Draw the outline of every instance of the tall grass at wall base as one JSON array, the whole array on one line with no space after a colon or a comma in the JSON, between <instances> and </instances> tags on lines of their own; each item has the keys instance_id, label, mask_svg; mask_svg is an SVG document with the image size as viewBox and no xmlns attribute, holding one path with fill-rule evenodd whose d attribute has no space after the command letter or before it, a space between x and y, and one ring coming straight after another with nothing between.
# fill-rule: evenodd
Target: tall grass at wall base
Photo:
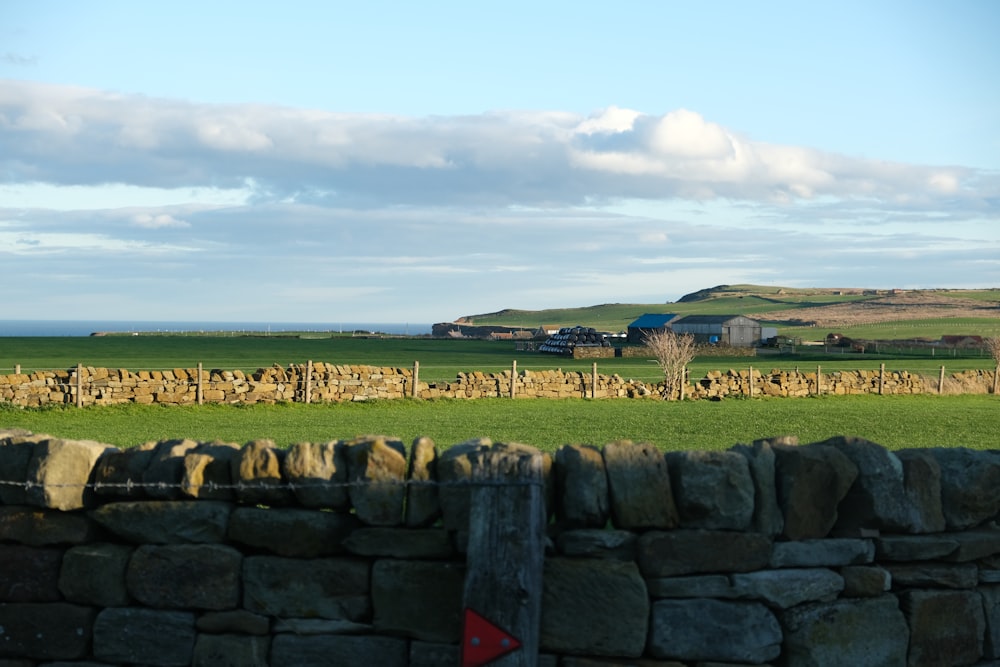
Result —
<instances>
[{"instance_id":1,"label":"tall grass at wall base","mask_svg":"<svg viewBox=\"0 0 1000 667\"><path fill-rule=\"evenodd\" d=\"M784 434L797 435L803 444L841 434L862 437L894 450L908 447L961 446L980 449L1000 449L1000 396L978 394L901 396L827 396L795 399L771 398L678 401L668 402L656 399L560 399L397 400L334 404L282 404L178 406L125 405L31 409L0 405L0 428L20 428L64 438L87 439L125 447L152 441L177 438L241 443L267 437L282 447L296 442L347 439L364 434L399 436L405 443L421 436L431 437L441 449L475 437L530 444L550 452L565 444L603 445L616 440L649 441L664 450L724 450L737 443Z\"/></svg>"}]
</instances>

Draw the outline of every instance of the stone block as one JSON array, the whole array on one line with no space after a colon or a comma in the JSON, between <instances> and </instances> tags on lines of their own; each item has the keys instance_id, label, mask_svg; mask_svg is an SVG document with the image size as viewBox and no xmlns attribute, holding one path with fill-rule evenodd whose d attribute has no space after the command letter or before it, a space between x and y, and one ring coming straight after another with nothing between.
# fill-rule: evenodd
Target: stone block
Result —
<instances>
[{"instance_id":1,"label":"stone block","mask_svg":"<svg viewBox=\"0 0 1000 667\"><path fill-rule=\"evenodd\" d=\"M368 527L354 530L342 545L351 553L362 556L380 556L404 559L437 559L448 558L454 555L455 549L449 532L443 529L427 528L423 529L417 528Z\"/></svg>"},{"instance_id":2,"label":"stone block","mask_svg":"<svg viewBox=\"0 0 1000 667\"><path fill-rule=\"evenodd\" d=\"M765 567L771 558L772 542L767 536L756 533L678 529L671 531L648 531L639 537L637 550L639 567L645 577L650 578L706 573L750 572Z\"/></svg>"},{"instance_id":3,"label":"stone block","mask_svg":"<svg viewBox=\"0 0 1000 667\"><path fill-rule=\"evenodd\" d=\"M94 539L98 528L85 514L64 512L16 505L0 505L0 541L11 541L30 546L43 546L85 543Z\"/></svg>"},{"instance_id":4,"label":"stone block","mask_svg":"<svg viewBox=\"0 0 1000 667\"><path fill-rule=\"evenodd\" d=\"M246 505L283 506L290 504L293 498L292 494L282 473L283 461L286 455L286 450L277 448L272 440L261 439L248 442L241 448L239 454L231 460L231 474L233 483L237 485L237 501Z\"/></svg>"},{"instance_id":5,"label":"stone block","mask_svg":"<svg viewBox=\"0 0 1000 667\"><path fill-rule=\"evenodd\" d=\"M0 603L0 662L5 657L41 660L74 660L86 657L96 615L92 608L60 602L48 603Z\"/></svg>"},{"instance_id":6,"label":"stone block","mask_svg":"<svg viewBox=\"0 0 1000 667\"><path fill-rule=\"evenodd\" d=\"M231 547L217 544L184 544L180 545L142 545L137 548L130 559L126 574L126 582L130 595L142 604L154 608L179 608L217 610L235 609L239 606L242 554Z\"/></svg>"},{"instance_id":7,"label":"stone block","mask_svg":"<svg viewBox=\"0 0 1000 667\"><path fill-rule=\"evenodd\" d=\"M406 492L405 525L412 527L422 527L431 525L442 515L437 480L437 450L433 441L425 437L416 438L411 446L408 467L408 477L409 485Z\"/></svg>"},{"instance_id":8,"label":"stone block","mask_svg":"<svg viewBox=\"0 0 1000 667\"><path fill-rule=\"evenodd\" d=\"M228 634L217 635L201 634L196 638L191 667L269 667L268 658L271 640L270 636L255 636Z\"/></svg>"},{"instance_id":9,"label":"stone block","mask_svg":"<svg viewBox=\"0 0 1000 667\"><path fill-rule=\"evenodd\" d=\"M900 594L900 604L910 628L908 667L927 667L943 665L967 665L975 663L983 656L986 624L982 598L976 591L910 590Z\"/></svg>"},{"instance_id":10,"label":"stone block","mask_svg":"<svg viewBox=\"0 0 1000 667\"><path fill-rule=\"evenodd\" d=\"M236 496L232 478L232 460L239 455L239 446L232 443L213 442L200 444L183 457L183 469L180 490L182 496L203 499L230 501L235 500Z\"/></svg>"},{"instance_id":11,"label":"stone block","mask_svg":"<svg viewBox=\"0 0 1000 667\"><path fill-rule=\"evenodd\" d=\"M465 579L465 566L457 563L382 559L375 562L372 571L371 589L375 628L381 634L392 634L430 642L459 643L461 639L463 598Z\"/></svg>"},{"instance_id":12,"label":"stone block","mask_svg":"<svg viewBox=\"0 0 1000 667\"><path fill-rule=\"evenodd\" d=\"M93 628L93 655L101 661L119 664L138 664L159 667L180 667L191 664L196 636L194 614L189 612L157 610L133 607L104 609L97 615Z\"/></svg>"},{"instance_id":13,"label":"stone block","mask_svg":"<svg viewBox=\"0 0 1000 667\"><path fill-rule=\"evenodd\" d=\"M752 602L695 599L691 600L660 600L652 604L648 644L648 653L654 657L690 661L718 661L752 663L762 663L777 657L781 654L782 629L773 613L763 604Z\"/></svg>"},{"instance_id":14,"label":"stone block","mask_svg":"<svg viewBox=\"0 0 1000 667\"><path fill-rule=\"evenodd\" d=\"M555 461L557 501L556 510L559 524L576 528L603 528L607 523L610 513L607 475L601 451L595 447L578 445L565 445L557 451Z\"/></svg>"},{"instance_id":15,"label":"stone block","mask_svg":"<svg viewBox=\"0 0 1000 667\"><path fill-rule=\"evenodd\" d=\"M141 475L142 487L146 497L169 500L179 498L181 494L181 486L184 475L184 460L186 455L197 447L199 442L189 439L171 439L157 442Z\"/></svg>"},{"instance_id":16,"label":"stone block","mask_svg":"<svg viewBox=\"0 0 1000 667\"><path fill-rule=\"evenodd\" d=\"M359 518L368 525L393 526L402 524L404 502L406 491L407 462L405 447L400 441L382 436L371 436L347 442L345 452L347 462L348 478L351 483L348 490L352 505Z\"/></svg>"},{"instance_id":17,"label":"stone block","mask_svg":"<svg viewBox=\"0 0 1000 667\"><path fill-rule=\"evenodd\" d=\"M224 541L230 514L233 509L233 504L216 501L123 501L103 505L91 512L90 516L99 524L117 536L133 543L146 544L218 543Z\"/></svg>"},{"instance_id":18,"label":"stone block","mask_svg":"<svg viewBox=\"0 0 1000 667\"><path fill-rule=\"evenodd\" d=\"M649 615L649 599L645 583L635 564L605 559L551 558L546 560L544 572L540 645L542 650L558 653L567 652L600 656L640 656L645 646Z\"/></svg>"},{"instance_id":19,"label":"stone block","mask_svg":"<svg viewBox=\"0 0 1000 667\"><path fill-rule=\"evenodd\" d=\"M14 544L0 544L0 602L53 602L61 599L57 584L62 557L62 549L40 548Z\"/></svg>"},{"instance_id":20,"label":"stone block","mask_svg":"<svg viewBox=\"0 0 1000 667\"><path fill-rule=\"evenodd\" d=\"M664 455L652 444L621 441L604 445L603 453L607 474L612 518L616 527L623 529L665 529L678 527L679 517L672 491L670 475Z\"/></svg>"},{"instance_id":21,"label":"stone block","mask_svg":"<svg viewBox=\"0 0 1000 667\"><path fill-rule=\"evenodd\" d=\"M329 441L318 443L303 442L290 445L282 462L282 472L290 485L297 501L301 506L309 508L326 508L345 511L350 505L347 483L347 464L344 452L344 444L338 441Z\"/></svg>"},{"instance_id":22,"label":"stone block","mask_svg":"<svg viewBox=\"0 0 1000 667\"><path fill-rule=\"evenodd\" d=\"M844 600L807 604L781 612L781 619L785 632L782 658L788 665L895 665L901 667L906 666L910 630L894 596L885 595L877 598Z\"/></svg>"},{"instance_id":23,"label":"stone block","mask_svg":"<svg viewBox=\"0 0 1000 667\"><path fill-rule=\"evenodd\" d=\"M104 543L74 546L64 553L58 579L59 590L66 599L72 602L100 607L120 607L127 606L130 600L127 590L125 578L127 566L133 551L131 546Z\"/></svg>"},{"instance_id":24,"label":"stone block","mask_svg":"<svg viewBox=\"0 0 1000 667\"><path fill-rule=\"evenodd\" d=\"M831 570L823 568L798 568L783 570L765 570L748 573L738 573L731 575L732 587L738 598L758 600L773 608L783 609L809 602L830 601L836 598L846 585L842 576Z\"/></svg>"},{"instance_id":25,"label":"stone block","mask_svg":"<svg viewBox=\"0 0 1000 667\"><path fill-rule=\"evenodd\" d=\"M370 617L371 601L369 596L370 566L367 562L353 559L329 558L303 560L268 556L249 556L244 558L243 577L244 590L243 607L250 611L277 617L321 618L337 620L363 621Z\"/></svg>"},{"instance_id":26,"label":"stone block","mask_svg":"<svg viewBox=\"0 0 1000 667\"><path fill-rule=\"evenodd\" d=\"M106 452L114 450L112 446L93 441L50 439L40 440L33 448L25 479L35 485L28 489L26 500L28 504L65 511L80 509L93 506L97 498L91 485L93 472L99 457Z\"/></svg>"},{"instance_id":27,"label":"stone block","mask_svg":"<svg viewBox=\"0 0 1000 667\"><path fill-rule=\"evenodd\" d=\"M774 449L776 456L776 480L778 495L784 518L783 536L791 540L796 540L826 537L838 519L838 506L858 476L857 466L845 455L832 446L815 443L802 446L775 445Z\"/></svg>"},{"instance_id":28,"label":"stone block","mask_svg":"<svg viewBox=\"0 0 1000 667\"><path fill-rule=\"evenodd\" d=\"M797 439L793 442L777 438L755 441L751 446L743 445L735 445L732 450L746 457L754 488L754 509L752 521L753 530L772 537L780 534L783 529L784 518L778 503L775 479L775 456L772 445L780 442L784 444L797 444Z\"/></svg>"},{"instance_id":29,"label":"stone block","mask_svg":"<svg viewBox=\"0 0 1000 667\"><path fill-rule=\"evenodd\" d=\"M229 518L227 537L234 542L274 553L282 556L308 558L341 554L345 552L344 540L361 524L354 514L319 511L313 509L236 507Z\"/></svg>"},{"instance_id":30,"label":"stone block","mask_svg":"<svg viewBox=\"0 0 1000 667\"><path fill-rule=\"evenodd\" d=\"M947 530L960 530L978 525L997 516L1000 511L1000 452L977 450L962 447L948 448L941 447L924 450L937 461L941 471L941 502Z\"/></svg>"},{"instance_id":31,"label":"stone block","mask_svg":"<svg viewBox=\"0 0 1000 667\"><path fill-rule=\"evenodd\" d=\"M744 530L750 527L754 512L755 489L750 472L747 458L736 452L700 451L669 452L666 457L674 499L680 518L680 525L686 528L699 528L713 530Z\"/></svg>"},{"instance_id":32,"label":"stone block","mask_svg":"<svg viewBox=\"0 0 1000 667\"><path fill-rule=\"evenodd\" d=\"M326 667L333 665L340 667L408 667L408 649L407 640L387 637L328 635L300 636L281 634L272 639L271 667Z\"/></svg>"}]
</instances>

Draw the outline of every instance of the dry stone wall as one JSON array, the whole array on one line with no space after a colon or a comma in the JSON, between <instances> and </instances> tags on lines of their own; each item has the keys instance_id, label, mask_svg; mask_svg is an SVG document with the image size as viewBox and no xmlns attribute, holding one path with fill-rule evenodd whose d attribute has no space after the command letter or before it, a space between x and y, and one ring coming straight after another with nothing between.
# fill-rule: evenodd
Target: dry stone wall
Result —
<instances>
[{"instance_id":1,"label":"dry stone wall","mask_svg":"<svg viewBox=\"0 0 1000 667\"><path fill-rule=\"evenodd\" d=\"M532 447L477 439L442 449L425 438L409 444L379 436L277 447L267 440L236 444L169 439L129 449L15 431L0 431L0 665L322 665L424 667L458 664L473 457L487 451L536 452ZM543 457L549 531L543 579L539 665L546 667L760 665L994 665L1000 655L1000 451L956 447L891 451L860 438L840 437L806 445L788 436L712 451L662 453L646 443L618 442L599 447L573 445Z\"/></svg>"},{"instance_id":2,"label":"dry stone wall","mask_svg":"<svg viewBox=\"0 0 1000 667\"><path fill-rule=\"evenodd\" d=\"M276 365L249 373L238 370L205 370L180 368L156 371L137 371L92 367L0 375L0 401L30 407L52 404L107 405L122 403L160 404L314 402L338 402L393 399L408 397L466 399L511 397L520 398L630 398L663 397L663 383L649 383L601 373L554 370L492 373L478 372L460 373L453 382L415 382L413 369L313 362L286 366ZM838 372L761 370L756 367L709 372L704 378L692 381L685 387L685 399L712 399L755 396L798 397L819 394L913 394L937 392L938 377L930 381L920 375L902 371L859 370ZM955 391L987 393L993 385L993 371L970 371L948 374L945 383Z\"/></svg>"}]
</instances>

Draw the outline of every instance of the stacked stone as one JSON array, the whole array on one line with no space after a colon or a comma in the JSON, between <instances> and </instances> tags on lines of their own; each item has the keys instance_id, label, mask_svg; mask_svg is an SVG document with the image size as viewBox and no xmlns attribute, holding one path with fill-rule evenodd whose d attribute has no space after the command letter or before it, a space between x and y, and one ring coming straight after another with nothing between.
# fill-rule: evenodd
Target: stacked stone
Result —
<instances>
[{"instance_id":1,"label":"stacked stone","mask_svg":"<svg viewBox=\"0 0 1000 667\"><path fill-rule=\"evenodd\" d=\"M426 438L406 446L397 439L378 436L279 447L267 440L233 443L165 440L123 450L98 443L0 431L0 661L98 661L104 664L381 665L406 667L457 663L472 471L478 456L489 450L537 451L524 445L472 440L440 451ZM805 445L784 436L720 451L663 453L648 444L567 445L543 459L551 540L545 566L541 636L542 664L581 667L606 659L613 664L856 664L961 665L1000 658L1000 452L956 448L891 451L862 439L840 437Z\"/></svg>"},{"instance_id":2,"label":"stacked stone","mask_svg":"<svg viewBox=\"0 0 1000 667\"><path fill-rule=\"evenodd\" d=\"M334 365L316 362L308 379L306 365L276 366L249 373L216 369L202 373L202 400L217 403L266 403L304 401L308 389L312 402L335 402L396 399L414 396L411 370L387 367ZM710 372L684 390L686 398L717 399L733 396L801 397L816 394L861 394L865 393L914 394L928 391L921 376L905 372L887 372L883 378L878 371L838 371L817 377L816 372L789 372L776 369L764 374L758 368ZM132 372L121 369L83 368L81 401L84 405L124 403L189 404L197 400L198 381L195 369ZM598 375L596 391L591 392L591 373L552 371L524 371L514 378L514 396L521 398L614 397L619 398L663 397L663 382L648 384L614 375ZM29 406L76 402L77 382L75 370L0 376L0 401ZM507 397L511 392L511 371L499 373L472 372L459 374L454 382L420 383L415 396L426 399L443 398L469 399ZM953 385L964 391L983 393L991 390L993 373L989 371L969 371L949 376Z\"/></svg>"}]
</instances>

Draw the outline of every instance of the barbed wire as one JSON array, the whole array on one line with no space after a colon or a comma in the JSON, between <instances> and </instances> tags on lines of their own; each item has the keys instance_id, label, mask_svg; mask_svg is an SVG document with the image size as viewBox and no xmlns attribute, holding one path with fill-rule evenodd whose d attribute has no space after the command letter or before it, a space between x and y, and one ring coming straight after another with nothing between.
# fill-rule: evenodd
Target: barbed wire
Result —
<instances>
[{"instance_id":1,"label":"barbed wire","mask_svg":"<svg viewBox=\"0 0 1000 667\"><path fill-rule=\"evenodd\" d=\"M325 489L392 486L396 487L459 488L488 487L546 487L545 481L521 478L509 479L468 479L449 481L427 480L360 480L343 482L323 481L302 483L285 481L272 483L265 480L255 481L244 481L226 484L211 481L201 484L189 484L181 482L141 482L130 480L123 482L53 483L36 482L28 480L22 481L0 480L0 487L19 487L25 490L73 488L88 489L99 491L103 489L123 489L129 493L140 490L153 489L158 491L204 489L211 491L260 491Z\"/></svg>"}]
</instances>

